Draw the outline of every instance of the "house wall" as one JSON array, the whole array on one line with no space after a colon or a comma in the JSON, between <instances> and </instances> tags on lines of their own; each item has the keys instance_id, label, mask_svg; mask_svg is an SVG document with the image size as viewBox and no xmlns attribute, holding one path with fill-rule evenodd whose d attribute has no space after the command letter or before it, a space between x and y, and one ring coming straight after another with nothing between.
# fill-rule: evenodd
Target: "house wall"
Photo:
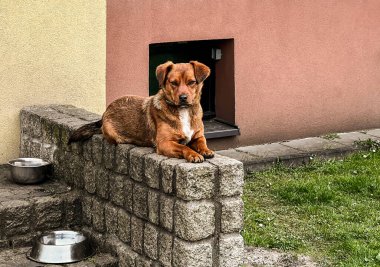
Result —
<instances>
[{"instance_id":1,"label":"house wall","mask_svg":"<svg viewBox=\"0 0 380 267\"><path fill-rule=\"evenodd\" d=\"M320 1L234 0L212 1L207 0L187 1L174 0L170 1L151 0L147 1L123 0L108 0L107 5L107 103L125 94L148 95L148 81L149 43L234 38L235 86L235 121L241 130L241 136L209 141L214 148L260 143L317 135L325 133L380 127L380 71L380 15L380 2L376 0L360 1L353 0L339 1Z\"/></svg>"},{"instance_id":2,"label":"house wall","mask_svg":"<svg viewBox=\"0 0 380 267\"><path fill-rule=\"evenodd\" d=\"M4 0L0 2L0 141L0 164L18 156L20 135L19 118L19 112L22 107L37 104L50 104L54 103L71 104L99 113L103 112L105 107L105 83L106 5L105 0L79 0L52 1L44 0L38 1Z\"/></svg>"}]
</instances>

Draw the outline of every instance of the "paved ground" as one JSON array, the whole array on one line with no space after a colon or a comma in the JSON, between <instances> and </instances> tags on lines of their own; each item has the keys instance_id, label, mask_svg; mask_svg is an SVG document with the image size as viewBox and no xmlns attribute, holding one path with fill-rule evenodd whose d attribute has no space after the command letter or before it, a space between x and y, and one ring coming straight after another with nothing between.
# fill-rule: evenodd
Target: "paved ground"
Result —
<instances>
[{"instance_id":1,"label":"paved ground","mask_svg":"<svg viewBox=\"0 0 380 267\"><path fill-rule=\"evenodd\" d=\"M117 266L115 258L114 258L108 254L99 253L93 257L81 262L62 265L42 264L28 260L26 256L30 248L28 247L23 247L21 248L4 250L0 252L0 267L56 267L60 266L67 267L110 267ZM292 255L273 250L267 250L260 248L251 248L247 247L245 251L244 260L244 267L272 266L281 267L315 267L317 266L309 257Z\"/></svg>"},{"instance_id":2,"label":"paved ground","mask_svg":"<svg viewBox=\"0 0 380 267\"><path fill-rule=\"evenodd\" d=\"M117 262L115 258L108 254L99 253L92 257L88 259L81 262L69 264L60 265L56 265L48 264L48 265L35 262L28 260L26 256L30 248L28 247L22 247L24 248L10 249L0 251L0 267L40 267L44 266L49 267L59 267L57 266L66 267L117 267Z\"/></svg>"},{"instance_id":3,"label":"paved ground","mask_svg":"<svg viewBox=\"0 0 380 267\"><path fill-rule=\"evenodd\" d=\"M250 172L265 169L280 161L285 164L293 166L309 162L309 161L315 157L321 157L325 158L336 157L341 157L360 148L355 141L365 141L369 139L374 140L380 140L380 129L373 129L371 130L343 133L342 133L320 137L314 137L274 143L259 145L240 147L234 149L222 150L216 152L219 154L233 158L243 162L245 171Z\"/></svg>"}]
</instances>

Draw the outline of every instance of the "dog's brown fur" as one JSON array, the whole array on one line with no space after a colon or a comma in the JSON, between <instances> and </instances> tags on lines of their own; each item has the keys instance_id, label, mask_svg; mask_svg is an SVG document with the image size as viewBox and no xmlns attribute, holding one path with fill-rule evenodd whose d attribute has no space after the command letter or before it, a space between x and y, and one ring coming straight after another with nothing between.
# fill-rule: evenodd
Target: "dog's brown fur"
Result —
<instances>
[{"instance_id":1,"label":"dog's brown fur","mask_svg":"<svg viewBox=\"0 0 380 267\"><path fill-rule=\"evenodd\" d=\"M210 69L203 64L196 61L175 64L169 61L158 66L156 70L156 74L161 90L155 95L150 97L128 96L117 99L109 105L104 113L101 121L86 125L77 130L70 136L69 143L87 139L99 131L99 126L105 138L112 143L130 143L142 146L155 146L158 153L169 157L184 158L190 162L203 162L205 158L210 158L214 156L214 152L207 147L202 119L203 113L200 102L203 81L210 75ZM183 116L188 114L190 131L185 132ZM180 96L187 95L186 103L180 101Z\"/></svg>"}]
</instances>

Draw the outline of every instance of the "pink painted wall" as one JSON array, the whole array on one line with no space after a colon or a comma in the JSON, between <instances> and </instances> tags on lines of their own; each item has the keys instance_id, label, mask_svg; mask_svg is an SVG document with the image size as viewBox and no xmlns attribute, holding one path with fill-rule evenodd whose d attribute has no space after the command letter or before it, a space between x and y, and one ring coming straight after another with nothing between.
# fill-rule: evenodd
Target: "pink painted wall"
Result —
<instances>
[{"instance_id":1,"label":"pink painted wall","mask_svg":"<svg viewBox=\"0 0 380 267\"><path fill-rule=\"evenodd\" d=\"M316 0L312 1L280 0L223 0L219 1L205 0L184 1L180 0L163 1L159 0L107 0L107 103L125 94L148 95L148 80L149 44L161 42L234 38L235 56L235 122L241 129L241 136L210 142L214 148L229 147L238 145L253 144L317 135L325 133L380 127L380 1L376 0L361 1L357 0Z\"/></svg>"}]
</instances>

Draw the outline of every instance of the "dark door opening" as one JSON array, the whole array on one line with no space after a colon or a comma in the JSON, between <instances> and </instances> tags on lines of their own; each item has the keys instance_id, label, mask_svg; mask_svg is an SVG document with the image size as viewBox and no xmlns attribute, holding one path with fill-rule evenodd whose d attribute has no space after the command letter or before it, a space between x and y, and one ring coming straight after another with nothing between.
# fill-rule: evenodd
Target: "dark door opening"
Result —
<instances>
[{"instance_id":1,"label":"dark door opening","mask_svg":"<svg viewBox=\"0 0 380 267\"><path fill-rule=\"evenodd\" d=\"M204 112L204 118L207 119L215 117L215 61L211 57L212 42L208 41L194 41L192 42L184 42L172 43L156 44L150 45L149 79L149 94L152 95L157 93L158 89L158 83L155 76L155 68L159 65L169 60L175 63L188 62L192 60L196 60L208 66L211 70L210 76L205 80L202 92L201 104Z\"/></svg>"},{"instance_id":2,"label":"dark door opening","mask_svg":"<svg viewBox=\"0 0 380 267\"><path fill-rule=\"evenodd\" d=\"M175 63L188 62L192 60L196 60L208 66L211 70L210 76L205 80L202 92L201 103L204 114L203 118L205 126L205 130L206 138L213 138L237 135L239 132L238 127L234 125L235 121L234 70L233 39L228 39L224 40L214 40L198 41L178 42L149 44L149 94L152 95L157 93L159 89L158 83L155 74L155 70L157 66L167 61L172 61ZM219 54L214 52L218 50Z\"/></svg>"}]
</instances>

